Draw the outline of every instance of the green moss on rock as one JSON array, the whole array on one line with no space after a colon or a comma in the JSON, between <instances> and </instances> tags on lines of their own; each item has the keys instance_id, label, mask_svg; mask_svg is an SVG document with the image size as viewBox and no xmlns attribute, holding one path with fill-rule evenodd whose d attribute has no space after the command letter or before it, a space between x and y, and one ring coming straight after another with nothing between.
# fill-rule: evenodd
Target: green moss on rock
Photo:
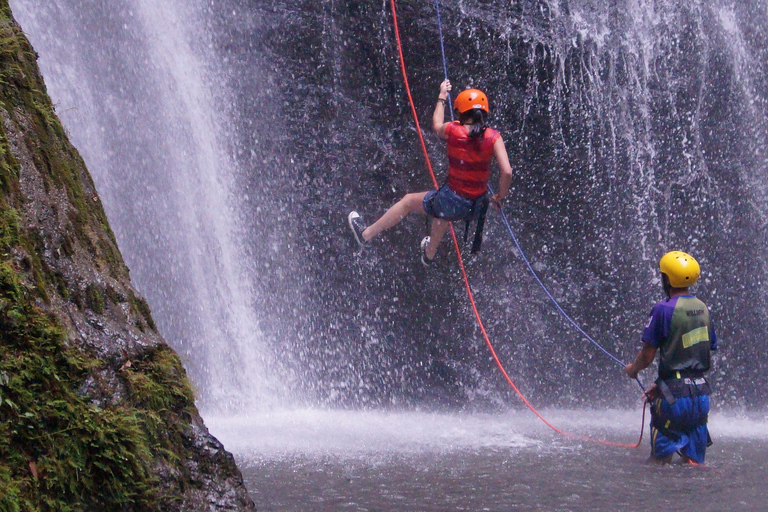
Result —
<instances>
[{"instance_id":1,"label":"green moss on rock","mask_svg":"<svg viewBox=\"0 0 768 512\"><path fill-rule=\"evenodd\" d=\"M81 157L68 141L36 68L36 55L12 17L7 0L0 0L0 511L161 510L200 509L202 503L186 494L186 488L200 485L201 475L190 475L194 467L202 467L222 480L241 478L230 458L217 466L194 448L206 442L219 461L226 452L205 430L195 408L192 389L177 355L160 340L147 302L134 291L107 219ZM244 510L255 510L242 487L238 499Z\"/></svg>"},{"instance_id":2,"label":"green moss on rock","mask_svg":"<svg viewBox=\"0 0 768 512\"><path fill-rule=\"evenodd\" d=\"M92 370L101 363L65 344L64 330L54 316L46 314L36 306L18 271L7 260L0 262L0 300L4 306L0 311L0 330L3 334L0 348L0 439L0 510L78 510L95 507L110 510L129 509L141 503L141 507L156 508L160 498L158 482L151 469L155 455L161 447L150 440L156 436L141 419L142 411L127 405L99 409L78 391Z\"/></svg>"}]
</instances>

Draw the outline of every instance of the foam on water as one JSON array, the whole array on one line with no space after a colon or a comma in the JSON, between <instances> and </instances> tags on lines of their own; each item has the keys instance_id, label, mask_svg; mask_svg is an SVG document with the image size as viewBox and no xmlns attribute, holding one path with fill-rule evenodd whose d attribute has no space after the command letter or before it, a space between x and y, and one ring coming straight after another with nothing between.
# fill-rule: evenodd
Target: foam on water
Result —
<instances>
[{"instance_id":1,"label":"foam on water","mask_svg":"<svg viewBox=\"0 0 768 512\"><path fill-rule=\"evenodd\" d=\"M304 409L235 417L207 417L206 422L211 430L231 451L246 456L257 454L269 458L301 454L307 456L331 455L345 458L366 455L373 453L398 455L495 448L513 449L537 446L540 442L528 434L532 422L518 413L503 415L370 411L341 411L310 409Z\"/></svg>"},{"instance_id":2,"label":"foam on water","mask_svg":"<svg viewBox=\"0 0 768 512\"><path fill-rule=\"evenodd\" d=\"M351 458L373 454L412 455L469 451L500 450L514 451L531 448L565 450L572 444L583 444L583 441L572 441L552 431L527 410L513 411L498 414L403 411L348 411L309 409L298 409L266 412L261 414L228 417L207 417L206 421L212 433L231 450L241 456L274 459L298 455L307 457L328 456ZM578 410L546 409L541 414L554 425L570 433L625 443L636 443L641 427L641 414L639 410ZM715 412L711 416L710 429L714 438L767 440L768 436L768 415Z\"/></svg>"}]
</instances>

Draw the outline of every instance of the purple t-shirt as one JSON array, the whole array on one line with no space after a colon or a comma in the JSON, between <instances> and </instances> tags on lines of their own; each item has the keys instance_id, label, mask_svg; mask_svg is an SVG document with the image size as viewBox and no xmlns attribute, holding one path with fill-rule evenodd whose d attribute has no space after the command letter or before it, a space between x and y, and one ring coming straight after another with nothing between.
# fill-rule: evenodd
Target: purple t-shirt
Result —
<instances>
[{"instance_id":1,"label":"purple t-shirt","mask_svg":"<svg viewBox=\"0 0 768 512\"><path fill-rule=\"evenodd\" d=\"M685 369L706 371L710 365L709 351L717 350L717 338L709 317L709 311L704 303L692 295L684 295L661 301L653 307L649 317L649 321L642 335L642 340L660 351L659 375Z\"/></svg>"}]
</instances>

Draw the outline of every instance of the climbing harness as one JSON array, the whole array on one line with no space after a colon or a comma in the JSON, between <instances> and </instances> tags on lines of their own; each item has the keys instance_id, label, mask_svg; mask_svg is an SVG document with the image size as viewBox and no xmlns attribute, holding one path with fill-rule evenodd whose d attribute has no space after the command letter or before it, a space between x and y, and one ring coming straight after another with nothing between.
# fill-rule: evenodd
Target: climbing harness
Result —
<instances>
[{"instance_id":1,"label":"climbing harness","mask_svg":"<svg viewBox=\"0 0 768 512\"><path fill-rule=\"evenodd\" d=\"M488 192L487 192L475 200L472 207L470 215L465 221L464 244L466 245L471 221L476 221L476 225L471 250L471 254L475 254L480 251L482 242L483 231L488 208L490 201Z\"/></svg>"},{"instance_id":2,"label":"climbing harness","mask_svg":"<svg viewBox=\"0 0 768 512\"><path fill-rule=\"evenodd\" d=\"M564 431L556 427L544 418L523 395L509 376L500 360L486 331L477 307L461 254L461 249L453 226L451 223L450 231L459 266L471 306L483 337L490 352L497 366L508 383L523 402L543 423L556 432L567 437L618 447L637 448L641 444L644 430L646 403L643 408L642 426L639 441L635 444L628 444L581 436ZM398 24L395 0L391 0L394 29L406 94L411 108L416 130L421 146L429 173L435 188L438 188L438 183L434 173L423 136L415 106L409 86ZM439 10L439 0L434 0L437 12L444 73L447 80L447 68ZM503 216L518 249L523 254L504 215ZM565 316L565 313L547 290L547 294ZM581 328L571 319L571 323L577 327L581 333L591 340ZM600 347L607 354L624 367L622 362ZM542 288L547 289L533 273ZM592 341L595 345L599 346L593 339Z\"/></svg>"}]
</instances>

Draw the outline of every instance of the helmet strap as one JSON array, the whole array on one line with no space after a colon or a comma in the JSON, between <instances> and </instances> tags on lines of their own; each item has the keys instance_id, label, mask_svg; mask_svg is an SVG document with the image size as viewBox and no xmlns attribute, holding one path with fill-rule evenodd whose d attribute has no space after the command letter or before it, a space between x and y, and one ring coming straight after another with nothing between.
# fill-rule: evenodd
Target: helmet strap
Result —
<instances>
[{"instance_id":1,"label":"helmet strap","mask_svg":"<svg viewBox=\"0 0 768 512\"><path fill-rule=\"evenodd\" d=\"M670 299L675 296L687 294L688 292L688 287L684 287L680 288L672 286L666 273L662 273L662 285L665 293L668 299Z\"/></svg>"},{"instance_id":2,"label":"helmet strap","mask_svg":"<svg viewBox=\"0 0 768 512\"><path fill-rule=\"evenodd\" d=\"M669 300L670 297L671 299L672 288L673 288L670 283L667 274L663 273L661 274L662 278L662 285L664 292Z\"/></svg>"}]
</instances>

